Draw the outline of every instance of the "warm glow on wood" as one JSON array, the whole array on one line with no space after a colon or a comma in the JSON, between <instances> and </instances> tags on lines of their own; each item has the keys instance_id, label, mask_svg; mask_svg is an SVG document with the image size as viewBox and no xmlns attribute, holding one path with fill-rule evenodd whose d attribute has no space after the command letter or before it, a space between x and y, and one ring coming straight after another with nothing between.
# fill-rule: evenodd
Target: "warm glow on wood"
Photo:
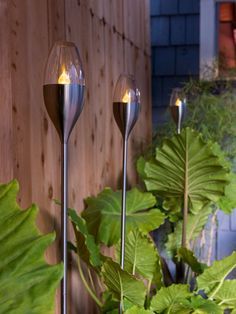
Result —
<instances>
[{"instance_id":1,"label":"warm glow on wood","mask_svg":"<svg viewBox=\"0 0 236 314\"><path fill-rule=\"evenodd\" d=\"M58 79L58 84L70 84L70 79L68 73L67 74L64 67L63 71Z\"/></svg>"},{"instance_id":2,"label":"warm glow on wood","mask_svg":"<svg viewBox=\"0 0 236 314\"><path fill-rule=\"evenodd\" d=\"M129 103L131 99L130 100L131 96L130 98L130 93L127 91L126 90L124 97L123 95L122 102L125 103Z\"/></svg>"}]
</instances>

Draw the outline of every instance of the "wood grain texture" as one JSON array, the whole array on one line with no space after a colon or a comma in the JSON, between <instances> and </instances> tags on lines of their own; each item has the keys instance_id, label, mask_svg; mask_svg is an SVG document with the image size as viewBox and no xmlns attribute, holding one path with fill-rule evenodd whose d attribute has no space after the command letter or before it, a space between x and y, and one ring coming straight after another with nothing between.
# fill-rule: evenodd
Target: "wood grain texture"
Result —
<instances>
[{"instance_id":1,"label":"wood grain texture","mask_svg":"<svg viewBox=\"0 0 236 314\"><path fill-rule=\"evenodd\" d=\"M11 33L11 26L8 6L6 0L0 2L0 19L1 23L0 32L0 38L1 42L0 49L0 65L1 73L0 78L1 94L1 112L0 135L0 163L1 167L0 178L0 182L4 182L10 180L13 175L13 147L12 116L14 114L12 104L11 76L11 57L9 44Z\"/></svg>"},{"instance_id":2,"label":"wood grain texture","mask_svg":"<svg viewBox=\"0 0 236 314\"><path fill-rule=\"evenodd\" d=\"M124 72L134 75L141 93L142 107L141 114L130 138L128 172L129 184L133 185L137 180L134 162L137 155L149 144L151 137L150 60L149 33L149 9L147 0L0 0L0 64L2 71L0 78L1 86L0 102L2 117L0 124L0 182L16 177L21 183L20 201L23 207L33 202L37 203L41 209L38 219L38 225L43 232L55 230L60 234L60 208L54 204L53 199L60 199L60 144L58 136L45 110L42 91L44 66L51 46L57 40L65 39L75 42L79 49L86 77L86 93L84 109L71 135L69 146L69 206L82 211L84 198L90 195L95 195L106 186L110 186L114 189L120 187L120 179L122 160L121 150L122 146L121 136L113 118L112 99L115 84L120 74ZM75 260L70 257L70 314L86 313L96 313L96 308L84 289L79 278ZM59 240L47 252L46 256L49 262L55 263L60 260ZM60 314L60 302L58 293L55 313Z\"/></svg>"}]
</instances>

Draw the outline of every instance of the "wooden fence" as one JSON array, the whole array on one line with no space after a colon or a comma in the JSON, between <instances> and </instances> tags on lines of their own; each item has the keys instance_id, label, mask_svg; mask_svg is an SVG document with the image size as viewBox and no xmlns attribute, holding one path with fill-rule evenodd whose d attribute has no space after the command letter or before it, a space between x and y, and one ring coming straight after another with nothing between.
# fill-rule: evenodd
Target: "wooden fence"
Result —
<instances>
[{"instance_id":1,"label":"wooden fence","mask_svg":"<svg viewBox=\"0 0 236 314\"><path fill-rule=\"evenodd\" d=\"M76 43L80 51L86 77L86 99L84 109L70 139L69 152L69 205L79 210L83 209L83 199L92 194L97 194L104 186L119 187L121 164L121 137L112 115L112 97L116 80L123 71L134 75L141 93L142 106L141 115L130 140L129 153L129 183L135 183L137 179L134 164L135 157L150 143L151 133L150 65L149 30L149 0L0 0L0 106L1 110L0 131L0 181L5 182L17 177L21 185L19 201L24 208L32 202L38 203L40 210L38 225L43 232L55 230L60 233L60 210L52 200L60 198L60 144L58 136L44 108L42 89L44 66L51 46L55 40L65 39ZM70 285L71 291L71 309L68 313L96 313L93 303L87 295L76 272L72 272ZM47 260L54 263L60 260L58 242L47 251ZM59 296L56 307L59 314Z\"/></svg>"}]
</instances>

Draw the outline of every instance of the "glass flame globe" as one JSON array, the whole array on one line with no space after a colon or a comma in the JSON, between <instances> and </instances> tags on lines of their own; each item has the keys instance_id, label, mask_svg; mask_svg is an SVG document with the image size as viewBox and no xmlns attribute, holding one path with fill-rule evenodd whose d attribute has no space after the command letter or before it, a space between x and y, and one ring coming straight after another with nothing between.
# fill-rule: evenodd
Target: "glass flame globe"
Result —
<instances>
[{"instance_id":1,"label":"glass flame globe","mask_svg":"<svg viewBox=\"0 0 236 314\"><path fill-rule=\"evenodd\" d=\"M128 138L128 137L136 122L137 121L140 109L140 92L136 86L135 81L133 77L128 75L122 74L119 78L116 84L113 99L113 113L117 124L124 138Z\"/></svg>"},{"instance_id":2,"label":"glass flame globe","mask_svg":"<svg viewBox=\"0 0 236 314\"><path fill-rule=\"evenodd\" d=\"M140 103L140 93L136 86L136 85L135 81L133 77L128 75L122 74L119 78L116 84L113 99L113 103L120 103L118 102L125 103Z\"/></svg>"},{"instance_id":3,"label":"glass flame globe","mask_svg":"<svg viewBox=\"0 0 236 314\"><path fill-rule=\"evenodd\" d=\"M64 41L60 41L55 43L50 52L47 62L45 70L44 83L45 85L50 84L78 84L84 86L85 84L84 74L80 57L78 50L74 43Z\"/></svg>"},{"instance_id":4,"label":"glass flame globe","mask_svg":"<svg viewBox=\"0 0 236 314\"><path fill-rule=\"evenodd\" d=\"M62 142L66 143L75 124L83 108L85 84L84 74L79 53L74 43L61 41L55 43L50 52L46 66L45 71L43 93L44 91L44 99L47 111L59 135Z\"/></svg>"}]
</instances>

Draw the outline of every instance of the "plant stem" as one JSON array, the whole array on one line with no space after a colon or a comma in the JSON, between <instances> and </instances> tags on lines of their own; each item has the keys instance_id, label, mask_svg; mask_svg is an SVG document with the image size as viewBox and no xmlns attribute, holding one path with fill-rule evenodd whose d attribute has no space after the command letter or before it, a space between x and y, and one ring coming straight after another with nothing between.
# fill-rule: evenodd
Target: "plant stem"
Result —
<instances>
[{"instance_id":1,"label":"plant stem","mask_svg":"<svg viewBox=\"0 0 236 314\"><path fill-rule=\"evenodd\" d=\"M149 280L148 282L147 289L146 300L145 305L145 309L148 309L150 306L150 292L151 288L152 280Z\"/></svg>"},{"instance_id":2,"label":"plant stem","mask_svg":"<svg viewBox=\"0 0 236 314\"><path fill-rule=\"evenodd\" d=\"M88 274L90 280L91 286L92 284L92 288L95 292L95 287L91 272L89 268L87 268Z\"/></svg>"},{"instance_id":3,"label":"plant stem","mask_svg":"<svg viewBox=\"0 0 236 314\"><path fill-rule=\"evenodd\" d=\"M87 282L82 269L80 259L78 255L77 261L79 272L81 279L86 289L90 295L96 303L100 308L103 306L102 302L98 299L95 293L91 288Z\"/></svg>"},{"instance_id":4,"label":"plant stem","mask_svg":"<svg viewBox=\"0 0 236 314\"><path fill-rule=\"evenodd\" d=\"M105 290L104 289L104 287L101 282L99 276L97 276L97 284L98 284L101 291Z\"/></svg>"}]
</instances>

